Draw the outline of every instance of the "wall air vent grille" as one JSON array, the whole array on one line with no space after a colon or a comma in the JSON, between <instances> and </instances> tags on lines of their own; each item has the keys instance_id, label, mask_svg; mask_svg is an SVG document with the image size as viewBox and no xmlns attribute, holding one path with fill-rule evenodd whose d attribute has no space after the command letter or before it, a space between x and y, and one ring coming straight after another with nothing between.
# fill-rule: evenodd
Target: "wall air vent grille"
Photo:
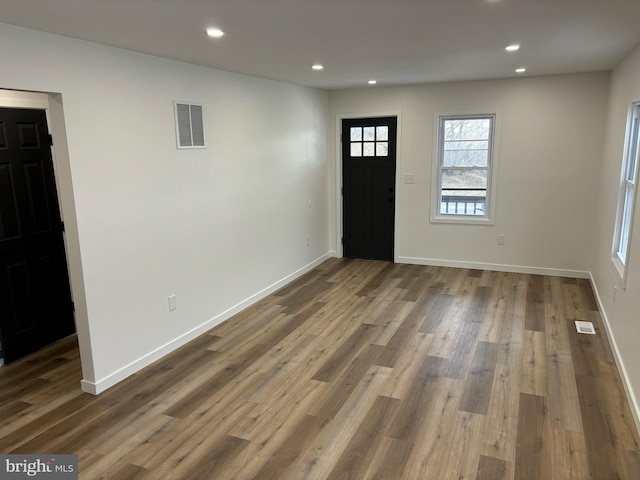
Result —
<instances>
[{"instance_id":1,"label":"wall air vent grille","mask_svg":"<svg viewBox=\"0 0 640 480\"><path fill-rule=\"evenodd\" d=\"M204 132L203 109L202 104L174 101L174 107L177 143L177 148L180 149L206 148L206 144Z\"/></svg>"}]
</instances>

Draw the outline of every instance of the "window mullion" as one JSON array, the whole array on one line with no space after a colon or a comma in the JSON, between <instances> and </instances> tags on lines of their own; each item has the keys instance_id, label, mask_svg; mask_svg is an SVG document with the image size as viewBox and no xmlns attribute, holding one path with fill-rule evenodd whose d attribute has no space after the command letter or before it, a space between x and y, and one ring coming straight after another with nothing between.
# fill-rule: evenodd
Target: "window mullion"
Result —
<instances>
[{"instance_id":1,"label":"window mullion","mask_svg":"<svg viewBox=\"0 0 640 480\"><path fill-rule=\"evenodd\" d=\"M489 167L481 166L441 166L442 170L467 170L471 171L476 170L489 170Z\"/></svg>"}]
</instances>

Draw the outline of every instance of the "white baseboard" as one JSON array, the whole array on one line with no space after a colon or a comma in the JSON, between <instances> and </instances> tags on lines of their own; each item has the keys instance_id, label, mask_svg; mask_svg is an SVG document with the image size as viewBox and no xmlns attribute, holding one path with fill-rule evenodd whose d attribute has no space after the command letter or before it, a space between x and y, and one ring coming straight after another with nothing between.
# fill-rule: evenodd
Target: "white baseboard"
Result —
<instances>
[{"instance_id":1,"label":"white baseboard","mask_svg":"<svg viewBox=\"0 0 640 480\"><path fill-rule=\"evenodd\" d=\"M108 388L113 385L105 386L102 390L98 391L98 384L93 382L90 382L86 380L82 379L80 383L81 385L81 391L95 395L96 395L100 393Z\"/></svg>"},{"instance_id":2,"label":"white baseboard","mask_svg":"<svg viewBox=\"0 0 640 480\"><path fill-rule=\"evenodd\" d=\"M640 406L634 392L623 361L608 318L593 277L590 273L590 280L607 335L616 365L621 375L621 379L629 402L631 411L638 431L640 434Z\"/></svg>"},{"instance_id":3,"label":"white baseboard","mask_svg":"<svg viewBox=\"0 0 640 480\"><path fill-rule=\"evenodd\" d=\"M171 352L185 344L236 314L257 302L313 269L332 256L330 251L314 261L269 286L191 330L172 340L123 367L101 379L96 382L81 380L81 388L84 392L96 395L101 393Z\"/></svg>"},{"instance_id":4,"label":"white baseboard","mask_svg":"<svg viewBox=\"0 0 640 480\"><path fill-rule=\"evenodd\" d=\"M578 278L582 278L586 279L590 278L590 273L586 271L558 269L512 265L470 262L449 260L408 257L400 256L396 258L396 262L420 265L438 266L458 268L484 270L504 272L532 274L552 276Z\"/></svg>"}]
</instances>

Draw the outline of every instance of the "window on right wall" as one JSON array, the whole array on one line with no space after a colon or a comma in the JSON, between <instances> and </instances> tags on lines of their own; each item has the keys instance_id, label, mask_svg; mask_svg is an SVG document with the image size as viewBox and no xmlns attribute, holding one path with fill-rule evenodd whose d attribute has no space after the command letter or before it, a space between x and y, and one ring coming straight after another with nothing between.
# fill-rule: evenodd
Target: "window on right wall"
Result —
<instances>
[{"instance_id":1,"label":"window on right wall","mask_svg":"<svg viewBox=\"0 0 640 480\"><path fill-rule=\"evenodd\" d=\"M618 205L612 252L612 260L621 280L625 281L628 262L632 224L638 173L638 161L640 153L640 103L631 104L627 123L621 175L620 179Z\"/></svg>"},{"instance_id":2,"label":"window on right wall","mask_svg":"<svg viewBox=\"0 0 640 480\"><path fill-rule=\"evenodd\" d=\"M458 223L492 223L493 180L495 167L494 150L495 114L480 114L476 115L438 115L437 148L437 158L434 164L434 172L433 199L430 219L435 222Z\"/></svg>"}]
</instances>

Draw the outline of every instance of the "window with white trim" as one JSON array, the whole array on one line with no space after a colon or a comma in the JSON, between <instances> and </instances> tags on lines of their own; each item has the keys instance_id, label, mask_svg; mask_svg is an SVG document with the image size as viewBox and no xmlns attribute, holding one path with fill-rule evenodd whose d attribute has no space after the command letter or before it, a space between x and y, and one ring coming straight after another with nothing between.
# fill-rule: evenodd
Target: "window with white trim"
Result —
<instances>
[{"instance_id":1,"label":"window with white trim","mask_svg":"<svg viewBox=\"0 0 640 480\"><path fill-rule=\"evenodd\" d=\"M434 200L432 210L432 221L476 223L488 223L491 219L490 203L492 198L493 156L493 149L495 125L495 114L484 114L480 115L455 115L439 117L438 126L437 168Z\"/></svg>"},{"instance_id":2,"label":"window with white trim","mask_svg":"<svg viewBox=\"0 0 640 480\"><path fill-rule=\"evenodd\" d=\"M612 259L620 278L624 281L628 262L631 230L635 199L638 171L638 164L640 153L640 103L631 104L630 113L628 119L623 158L616 223L613 246Z\"/></svg>"}]
</instances>

